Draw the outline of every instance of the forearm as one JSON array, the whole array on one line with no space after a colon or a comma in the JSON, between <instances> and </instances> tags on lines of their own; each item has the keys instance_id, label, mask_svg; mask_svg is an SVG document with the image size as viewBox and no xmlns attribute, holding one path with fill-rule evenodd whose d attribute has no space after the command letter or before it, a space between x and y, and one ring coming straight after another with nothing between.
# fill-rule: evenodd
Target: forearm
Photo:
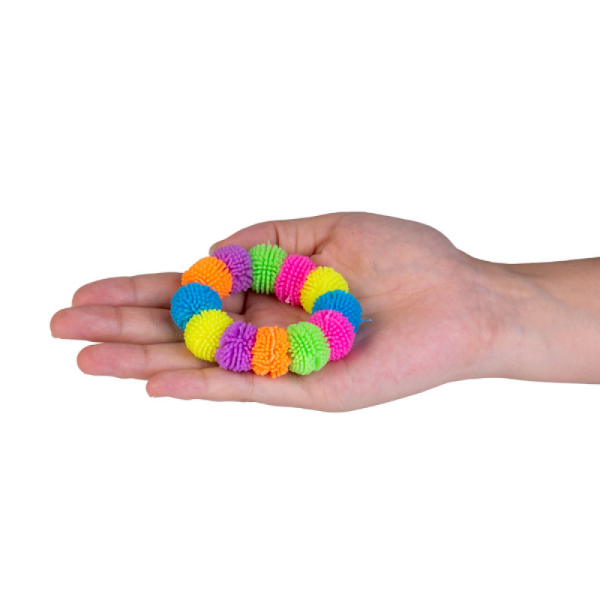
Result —
<instances>
[{"instance_id":1,"label":"forearm","mask_svg":"<svg viewBox=\"0 0 600 600\"><path fill-rule=\"evenodd\" d=\"M543 381L593 383L600 383L600 258L550 263L511 265L495 265L480 262L479 272L486 281L489 291L494 326L493 341L486 365L488 376Z\"/></svg>"}]
</instances>

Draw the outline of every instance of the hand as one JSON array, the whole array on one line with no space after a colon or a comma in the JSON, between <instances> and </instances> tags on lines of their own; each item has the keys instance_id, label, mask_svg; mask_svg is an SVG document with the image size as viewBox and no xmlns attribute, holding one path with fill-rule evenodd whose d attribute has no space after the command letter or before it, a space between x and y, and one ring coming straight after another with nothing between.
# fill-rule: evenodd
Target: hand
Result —
<instances>
[{"instance_id":1,"label":"hand","mask_svg":"<svg viewBox=\"0 0 600 600\"><path fill-rule=\"evenodd\" d=\"M242 230L215 246L237 244L247 248L270 240L289 252L310 256L316 264L338 269L363 307L363 317L372 320L361 325L351 352L341 361L329 363L320 371L304 377L290 373L275 379L248 373L232 373L194 358L182 342L183 334L173 323L169 313L170 299L180 284L180 274L172 273L109 279L88 284L75 292L73 307L57 312L50 326L55 337L103 342L83 349L78 358L79 367L87 374L146 379L149 395L193 399L252 401L330 411L346 411L378 404L417 393L454 380L491 376L519 376L523 366L512 347L518 348L525 336L515 337L517 319L512 317L524 297L535 296L533 283L509 268L477 260L456 249L445 236L424 224L366 213L344 213L287 221L262 223ZM309 317L302 309L281 303L274 297L249 292L226 298L223 309L259 326L273 325L284 326Z\"/></svg>"},{"instance_id":2,"label":"hand","mask_svg":"<svg viewBox=\"0 0 600 600\"><path fill-rule=\"evenodd\" d=\"M350 213L259 224L241 231L216 245L238 244L246 248L267 241L281 245L287 252L309 255L317 265L331 266L344 275L363 308L363 317L373 320L361 324L352 352L340 361L329 363L320 371L307 376L288 375L275 379L229 372L194 358L182 342L182 333L173 323L169 313L170 299L180 284L180 274L170 273L103 280L86 285L76 292L72 307L56 313L50 326L55 337L103 342L83 349L77 361L82 371L89 374L148 379L147 390L150 395L223 400L247 400L333 411L357 409L409 395L454 380L475 376L479 363L491 343L493 327L471 275L473 259L455 249L445 236L425 225L378 215ZM274 297L249 292L226 298L223 309L240 315L257 326L283 325L309 318L302 308L283 304Z\"/></svg>"}]
</instances>

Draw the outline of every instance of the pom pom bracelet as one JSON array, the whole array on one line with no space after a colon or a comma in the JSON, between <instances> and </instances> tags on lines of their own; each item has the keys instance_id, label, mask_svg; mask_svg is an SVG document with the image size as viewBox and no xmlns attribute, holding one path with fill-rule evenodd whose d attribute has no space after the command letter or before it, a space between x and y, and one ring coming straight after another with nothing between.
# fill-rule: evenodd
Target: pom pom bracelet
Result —
<instances>
[{"instance_id":1,"label":"pom pom bracelet","mask_svg":"<svg viewBox=\"0 0 600 600\"><path fill-rule=\"evenodd\" d=\"M350 352L362 318L362 309L357 299L349 293L348 284L340 273L329 267L317 267L310 258L296 254L289 255L279 246L268 243L255 246L248 251L236 245L219 248L213 255L199 260L182 275L182 285L172 297L171 314L174 321L183 331L186 347L197 357L206 361L215 362L222 368L236 372L252 371L261 376L279 377L290 371L303 376L321 369L329 362L339 360ZM258 293L273 294L282 302L302 307L311 315L308 321L290 325L286 328L273 326L256 328L253 324L231 319L222 309L222 299L232 294L250 290Z\"/></svg>"}]
</instances>

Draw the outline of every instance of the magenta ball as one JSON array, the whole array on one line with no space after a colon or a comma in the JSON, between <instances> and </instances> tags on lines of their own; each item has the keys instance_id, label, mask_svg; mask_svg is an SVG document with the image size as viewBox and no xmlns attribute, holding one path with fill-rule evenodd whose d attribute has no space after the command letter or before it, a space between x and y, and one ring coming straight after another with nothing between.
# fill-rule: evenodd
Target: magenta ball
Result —
<instances>
[{"instance_id":1,"label":"magenta ball","mask_svg":"<svg viewBox=\"0 0 600 600\"><path fill-rule=\"evenodd\" d=\"M297 306L301 305L300 296L301 290L310 272L316 268L312 260L308 257L296 254L286 256L282 264L281 269L275 281L274 292L277 298L282 302Z\"/></svg>"},{"instance_id":2,"label":"magenta ball","mask_svg":"<svg viewBox=\"0 0 600 600\"><path fill-rule=\"evenodd\" d=\"M309 322L318 326L323 332L330 346L331 352L330 361L335 361L344 357L351 350L355 337L355 333L354 328L349 320L341 313L334 310L319 310L310 317Z\"/></svg>"}]
</instances>

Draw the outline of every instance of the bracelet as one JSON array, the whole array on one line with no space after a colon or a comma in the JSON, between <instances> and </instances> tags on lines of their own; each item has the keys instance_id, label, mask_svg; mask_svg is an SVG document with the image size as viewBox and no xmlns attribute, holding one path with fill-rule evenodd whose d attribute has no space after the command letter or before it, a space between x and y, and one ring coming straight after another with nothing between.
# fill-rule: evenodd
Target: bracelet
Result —
<instances>
[{"instance_id":1,"label":"bracelet","mask_svg":"<svg viewBox=\"0 0 600 600\"><path fill-rule=\"evenodd\" d=\"M214 255L199 260L182 275L182 285L172 297L171 314L176 325L184 331L185 344L195 357L217 363L221 368L236 372L252 371L261 376L279 377L289 371L302 375L320 370L327 362L342 359L351 349L362 318L362 309L357 299L350 294L346 280L331 267L316 266L310 258L297 254L289 255L279 246L268 243L254 246L249 251L237 245L224 246L215 251ZM282 302L302 307L311 315L309 319L283 328L275 326L258 328L248 322L233 320L222 308L222 298L251 289L256 293L273 294Z\"/></svg>"}]
</instances>

